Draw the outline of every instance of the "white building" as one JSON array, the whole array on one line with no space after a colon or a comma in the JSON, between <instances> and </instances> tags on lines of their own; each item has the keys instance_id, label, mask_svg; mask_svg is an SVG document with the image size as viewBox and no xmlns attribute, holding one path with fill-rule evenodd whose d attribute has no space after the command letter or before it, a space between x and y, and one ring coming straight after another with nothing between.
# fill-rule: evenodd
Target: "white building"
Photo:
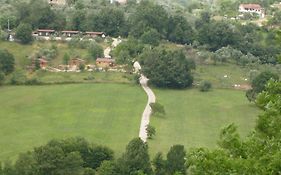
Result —
<instances>
[{"instance_id":1,"label":"white building","mask_svg":"<svg viewBox=\"0 0 281 175\"><path fill-rule=\"evenodd\" d=\"M117 2L120 4L126 4L127 2L127 0L110 0L110 2L111 4Z\"/></svg>"},{"instance_id":2,"label":"white building","mask_svg":"<svg viewBox=\"0 0 281 175\"><path fill-rule=\"evenodd\" d=\"M266 17L265 16L265 12L263 8L258 4L240 4L239 8L239 12L244 13L253 13L257 14L262 18Z\"/></svg>"}]
</instances>

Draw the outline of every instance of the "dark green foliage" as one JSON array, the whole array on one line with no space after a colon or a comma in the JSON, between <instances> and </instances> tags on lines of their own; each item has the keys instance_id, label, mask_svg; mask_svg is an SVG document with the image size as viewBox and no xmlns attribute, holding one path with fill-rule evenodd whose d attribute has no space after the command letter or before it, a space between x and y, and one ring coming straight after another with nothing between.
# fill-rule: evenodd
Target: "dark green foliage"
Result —
<instances>
[{"instance_id":1,"label":"dark green foliage","mask_svg":"<svg viewBox=\"0 0 281 175\"><path fill-rule=\"evenodd\" d=\"M268 81L271 79L275 80L279 80L279 76L278 75L268 71L266 71L259 74L259 75L252 80L252 89L251 89L246 92L246 96L249 101L255 101L257 95L264 90L266 86Z\"/></svg>"},{"instance_id":2,"label":"dark green foliage","mask_svg":"<svg viewBox=\"0 0 281 175\"><path fill-rule=\"evenodd\" d=\"M184 44L191 44L194 38L194 32L192 27L187 21L184 17L180 16L173 16L169 18L167 37L170 41L177 43Z\"/></svg>"},{"instance_id":3,"label":"dark green foliage","mask_svg":"<svg viewBox=\"0 0 281 175\"><path fill-rule=\"evenodd\" d=\"M143 73L149 78L151 83L157 87L172 88L184 88L192 86L193 78L191 72L189 63L186 58L183 52L179 51L168 51L156 48L157 49L147 50L141 55L141 60L143 64Z\"/></svg>"},{"instance_id":4,"label":"dark green foliage","mask_svg":"<svg viewBox=\"0 0 281 175\"><path fill-rule=\"evenodd\" d=\"M147 135L149 139L153 139L151 138L156 134L156 130L155 127L151 126L152 125L147 125L146 128Z\"/></svg>"},{"instance_id":5,"label":"dark green foliage","mask_svg":"<svg viewBox=\"0 0 281 175\"><path fill-rule=\"evenodd\" d=\"M63 59L63 64L67 65L70 59L70 57L68 53L65 53Z\"/></svg>"},{"instance_id":6,"label":"dark green foliage","mask_svg":"<svg viewBox=\"0 0 281 175\"><path fill-rule=\"evenodd\" d=\"M118 166L120 170L120 174L129 174L133 175L138 173L138 172L142 171L148 175L152 174L152 170L150 162L150 160L148 152L148 148L147 144L143 142L140 138L136 138L129 142L129 143L126 148L126 150L122 157L118 162Z\"/></svg>"},{"instance_id":7,"label":"dark green foliage","mask_svg":"<svg viewBox=\"0 0 281 175\"><path fill-rule=\"evenodd\" d=\"M115 163L110 161L103 161L101 165L100 166L97 171L99 175L115 175L119 172L117 172L117 168Z\"/></svg>"},{"instance_id":8,"label":"dark green foliage","mask_svg":"<svg viewBox=\"0 0 281 175\"><path fill-rule=\"evenodd\" d=\"M202 81L204 82L201 82L199 86L199 90L202 92L206 92L211 90L210 89L212 88L212 86L211 82L207 81Z\"/></svg>"},{"instance_id":9,"label":"dark green foliage","mask_svg":"<svg viewBox=\"0 0 281 175\"><path fill-rule=\"evenodd\" d=\"M97 147L90 148L88 151L88 152L84 158L86 168L87 167L89 167L93 169L97 169L101 165L103 161L108 161L113 160L113 151L110 149L106 147L100 146L95 146Z\"/></svg>"},{"instance_id":10,"label":"dark green foliage","mask_svg":"<svg viewBox=\"0 0 281 175\"><path fill-rule=\"evenodd\" d=\"M265 88L267 83L270 79L279 80L279 76L278 75L268 71L267 71L260 73L257 77L253 79L252 83L252 87L255 92L258 93L262 92Z\"/></svg>"},{"instance_id":11,"label":"dark green foliage","mask_svg":"<svg viewBox=\"0 0 281 175\"><path fill-rule=\"evenodd\" d=\"M132 64L133 60L141 53L144 47L144 45L142 44L137 40L133 38L128 38L128 40L123 42L116 47L113 52L115 57L118 64Z\"/></svg>"},{"instance_id":12,"label":"dark green foliage","mask_svg":"<svg viewBox=\"0 0 281 175\"><path fill-rule=\"evenodd\" d=\"M166 162L163 158L163 157L162 153L157 153L155 157L152 162L152 163L155 168L156 169L154 171L155 175L166 175Z\"/></svg>"},{"instance_id":13,"label":"dark green foliage","mask_svg":"<svg viewBox=\"0 0 281 175\"><path fill-rule=\"evenodd\" d=\"M85 64L80 64L79 66L79 70L82 71L86 70L85 69Z\"/></svg>"},{"instance_id":14,"label":"dark green foliage","mask_svg":"<svg viewBox=\"0 0 281 175\"><path fill-rule=\"evenodd\" d=\"M5 74L4 73L0 71L0 84L1 86L4 82L5 78Z\"/></svg>"},{"instance_id":15,"label":"dark green foliage","mask_svg":"<svg viewBox=\"0 0 281 175\"><path fill-rule=\"evenodd\" d=\"M7 75L8 74L13 72L14 70L15 60L13 55L6 50L4 50L0 49L0 72L2 72Z\"/></svg>"},{"instance_id":16,"label":"dark green foliage","mask_svg":"<svg viewBox=\"0 0 281 175\"><path fill-rule=\"evenodd\" d=\"M238 31L235 27L234 25L224 22L213 22L208 25L203 25L198 31L198 40L201 44L205 44L206 45L213 51L220 49L221 47L225 47L229 45L237 45L241 39L241 37Z\"/></svg>"},{"instance_id":17,"label":"dark green foliage","mask_svg":"<svg viewBox=\"0 0 281 175\"><path fill-rule=\"evenodd\" d=\"M108 35L112 36L116 36L115 37L119 35L123 32L125 26L125 19L124 12L118 9L105 7L107 8L103 8L99 13L91 15L90 18L89 25L88 29L89 28L94 31L100 31L104 32Z\"/></svg>"},{"instance_id":18,"label":"dark green foliage","mask_svg":"<svg viewBox=\"0 0 281 175\"><path fill-rule=\"evenodd\" d=\"M161 115L165 115L166 112L165 111L164 106L157 102L155 103L151 103L149 104L152 110L152 114L155 115L156 114L157 116L157 114Z\"/></svg>"},{"instance_id":19,"label":"dark green foliage","mask_svg":"<svg viewBox=\"0 0 281 175\"><path fill-rule=\"evenodd\" d=\"M145 44L149 44L153 46L158 46L160 41L161 36L160 35L155 29L150 29L141 36L141 41Z\"/></svg>"},{"instance_id":20,"label":"dark green foliage","mask_svg":"<svg viewBox=\"0 0 281 175\"><path fill-rule=\"evenodd\" d=\"M179 172L183 174L184 175L186 174L187 166L185 165L186 159L186 152L183 145L175 145L171 147L167 155L167 171L169 175L173 175L174 173Z\"/></svg>"},{"instance_id":21,"label":"dark green foliage","mask_svg":"<svg viewBox=\"0 0 281 175\"><path fill-rule=\"evenodd\" d=\"M16 38L20 40L23 44L27 44L31 42L33 40L32 35L32 28L30 24L21 23L17 28L16 31Z\"/></svg>"},{"instance_id":22,"label":"dark green foliage","mask_svg":"<svg viewBox=\"0 0 281 175\"><path fill-rule=\"evenodd\" d=\"M141 1L139 5L137 6L136 13L130 16L129 20L131 29L130 34L135 37L139 37L143 35L148 29L154 29L164 36L166 35L167 29L166 31L168 20L168 15L164 8L158 5L153 4L152 2L146 1Z\"/></svg>"},{"instance_id":23,"label":"dark green foliage","mask_svg":"<svg viewBox=\"0 0 281 175\"><path fill-rule=\"evenodd\" d=\"M13 72L13 73L11 77L10 83L13 85L21 85L25 83L27 79L27 78L24 72L20 71L17 71Z\"/></svg>"}]
</instances>

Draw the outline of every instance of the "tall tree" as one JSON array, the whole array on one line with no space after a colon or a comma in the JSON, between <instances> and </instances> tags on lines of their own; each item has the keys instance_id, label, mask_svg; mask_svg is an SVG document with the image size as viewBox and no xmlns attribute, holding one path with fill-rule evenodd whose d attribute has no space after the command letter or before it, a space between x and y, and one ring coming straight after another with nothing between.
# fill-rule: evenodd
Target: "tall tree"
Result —
<instances>
[{"instance_id":1,"label":"tall tree","mask_svg":"<svg viewBox=\"0 0 281 175\"><path fill-rule=\"evenodd\" d=\"M173 175L174 173L179 172L184 175L186 174L186 172L187 168L185 164L186 160L186 153L183 145L175 145L171 147L167 155L167 173L168 171L169 175Z\"/></svg>"},{"instance_id":2,"label":"tall tree","mask_svg":"<svg viewBox=\"0 0 281 175\"><path fill-rule=\"evenodd\" d=\"M6 74L12 73L14 70L15 60L13 55L6 50L4 50L0 49L0 72L2 72Z\"/></svg>"},{"instance_id":3,"label":"tall tree","mask_svg":"<svg viewBox=\"0 0 281 175\"><path fill-rule=\"evenodd\" d=\"M150 160L148 152L148 148L147 144L143 142L140 138L136 138L129 142L129 143L126 148L126 150L122 157L119 161L118 164L120 171L121 174L130 174L132 175L137 173L141 171L146 174L148 175L152 174L152 170L150 162Z\"/></svg>"},{"instance_id":4,"label":"tall tree","mask_svg":"<svg viewBox=\"0 0 281 175\"><path fill-rule=\"evenodd\" d=\"M17 27L16 32L16 38L20 40L23 44L27 44L31 42L33 40L32 35L32 28L30 24L26 24L22 23Z\"/></svg>"}]
</instances>

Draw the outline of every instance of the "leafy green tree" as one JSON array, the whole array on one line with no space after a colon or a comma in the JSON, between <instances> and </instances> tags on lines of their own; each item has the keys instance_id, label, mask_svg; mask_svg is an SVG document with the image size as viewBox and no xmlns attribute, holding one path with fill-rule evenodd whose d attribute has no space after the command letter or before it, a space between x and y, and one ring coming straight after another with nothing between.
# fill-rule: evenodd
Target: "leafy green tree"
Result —
<instances>
[{"instance_id":1,"label":"leafy green tree","mask_svg":"<svg viewBox=\"0 0 281 175\"><path fill-rule=\"evenodd\" d=\"M19 70L20 71L17 71L13 72L11 78L10 83L13 85L21 85L25 83L27 79L27 78L24 72Z\"/></svg>"},{"instance_id":2,"label":"leafy green tree","mask_svg":"<svg viewBox=\"0 0 281 175\"><path fill-rule=\"evenodd\" d=\"M267 71L260 73L258 76L253 79L251 83L252 85L252 89L251 89L246 92L246 96L249 101L255 101L257 95L265 89L267 82L271 79L275 80L279 80L279 76L278 75L268 71Z\"/></svg>"},{"instance_id":3,"label":"leafy green tree","mask_svg":"<svg viewBox=\"0 0 281 175\"><path fill-rule=\"evenodd\" d=\"M156 175L166 175L166 162L163 158L163 157L162 153L157 153L155 156L155 157L152 162L152 163L155 168L154 172L155 174Z\"/></svg>"},{"instance_id":4,"label":"leafy green tree","mask_svg":"<svg viewBox=\"0 0 281 175\"><path fill-rule=\"evenodd\" d=\"M113 151L110 149L106 147L100 146L94 146L96 147L89 148L87 153L86 156L84 156L85 165L83 166L89 167L93 169L97 169L101 165L103 161L108 161L113 160Z\"/></svg>"},{"instance_id":5,"label":"leafy green tree","mask_svg":"<svg viewBox=\"0 0 281 175\"><path fill-rule=\"evenodd\" d=\"M148 175L152 174L152 170L150 162L150 160L148 152L148 148L147 144L143 142L140 138L136 138L129 142L129 143L126 148L126 151L118 162L118 167L120 170L120 174L133 174L131 175L138 173L139 171L143 171L144 173Z\"/></svg>"},{"instance_id":6,"label":"leafy green tree","mask_svg":"<svg viewBox=\"0 0 281 175\"><path fill-rule=\"evenodd\" d=\"M151 83L157 87L176 88L184 88L188 87L192 85L193 79L190 68L190 62L188 62L183 52L179 51L168 51L156 48L157 49L147 50L140 56L140 58L143 64L143 73L149 78Z\"/></svg>"},{"instance_id":7,"label":"leafy green tree","mask_svg":"<svg viewBox=\"0 0 281 175\"><path fill-rule=\"evenodd\" d=\"M169 175L173 175L174 173L179 172L185 175L186 173L187 168L185 164L186 162L186 152L183 145L175 145L171 147L167 155L167 171Z\"/></svg>"},{"instance_id":8,"label":"leafy green tree","mask_svg":"<svg viewBox=\"0 0 281 175\"><path fill-rule=\"evenodd\" d=\"M198 34L197 38L200 43L203 44L207 45L210 49L210 50L215 51L223 47L225 47L229 45L238 45L241 40L241 36L237 28L236 29L234 25L221 21L223 22L212 22L209 24L204 25L199 29L198 30Z\"/></svg>"},{"instance_id":9,"label":"leafy green tree","mask_svg":"<svg viewBox=\"0 0 281 175\"><path fill-rule=\"evenodd\" d=\"M6 50L4 50L0 49L0 71L7 75L8 74L12 73L14 70L15 60L13 55Z\"/></svg>"},{"instance_id":10,"label":"leafy green tree","mask_svg":"<svg viewBox=\"0 0 281 175\"><path fill-rule=\"evenodd\" d=\"M152 110L153 115L154 114L165 115L166 113L164 107L164 106L157 102L155 103L151 103L149 104Z\"/></svg>"},{"instance_id":11,"label":"leafy green tree","mask_svg":"<svg viewBox=\"0 0 281 175\"><path fill-rule=\"evenodd\" d=\"M16 32L16 38L20 40L23 44L27 44L31 42L33 40L32 35L32 28L30 24L26 24L22 23L17 27Z\"/></svg>"},{"instance_id":12,"label":"leafy green tree","mask_svg":"<svg viewBox=\"0 0 281 175\"><path fill-rule=\"evenodd\" d=\"M192 27L187 21L184 17L178 15L169 18L168 27L167 37L170 41L182 44L191 44L194 38L194 32Z\"/></svg>"},{"instance_id":13,"label":"leafy green tree","mask_svg":"<svg viewBox=\"0 0 281 175\"><path fill-rule=\"evenodd\" d=\"M103 161L101 165L100 166L97 171L99 175L115 175L119 172L117 172L117 168L114 162L108 161Z\"/></svg>"},{"instance_id":14,"label":"leafy green tree","mask_svg":"<svg viewBox=\"0 0 281 175\"><path fill-rule=\"evenodd\" d=\"M39 171L38 168L39 168L37 163L32 152L26 152L28 153L20 154L19 157L14 166L15 168L16 175L38 175Z\"/></svg>"},{"instance_id":15,"label":"leafy green tree","mask_svg":"<svg viewBox=\"0 0 281 175\"><path fill-rule=\"evenodd\" d=\"M108 35L118 37L116 36L120 35L124 25L125 25L125 19L124 12L118 9L113 8L105 7L99 13L91 15L90 16L88 27L90 29L96 31L100 31L104 32Z\"/></svg>"},{"instance_id":16,"label":"leafy green tree","mask_svg":"<svg viewBox=\"0 0 281 175\"><path fill-rule=\"evenodd\" d=\"M4 73L0 71L0 84L1 86L4 82L5 78L5 74Z\"/></svg>"},{"instance_id":17,"label":"leafy green tree","mask_svg":"<svg viewBox=\"0 0 281 175\"><path fill-rule=\"evenodd\" d=\"M129 17L129 21L131 30L130 29L130 34L135 37L140 37L149 29L154 29L159 32L162 36L165 36L167 32L168 15L164 8L151 2L147 1L141 1L139 5L138 5L135 13Z\"/></svg>"},{"instance_id":18,"label":"leafy green tree","mask_svg":"<svg viewBox=\"0 0 281 175\"><path fill-rule=\"evenodd\" d=\"M155 127L154 127L151 125L147 125L146 128L147 135L149 139L153 139L151 138L156 134L156 130Z\"/></svg>"},{"instance_id":19,"label":"leafy green tree","mask_svg":"<svg viewBox=\"0 0 281 175\"><path fill-rule=\"evenodd\" d=\"M267 84L267 83L270 79L279 80L279 76L278 75L268 71L264 71L266 72L261 72L257 77L253 79L252 83L252 87L255 92L258 93L262 92L265 88Z\"/></svg>"},{"instance_id":20,"label":"leafy green tree","mask_svg":"<svg viewBox=\"0 0 281 175\"><path fill-rule=\"evenodd\" d=\"M70 57L68 53L65 53L63 59L63 64L67 65L70 59Z\"/></svg>"},{"instance_id":21,"label":"leafy green tree","mask_svg":"<svg viewBox=\"0 0 281 175\"><path fill-rule=\"evenodd\" d=\"M158 46L160 41L161 36L160 35L155 29L150 29L141 36L141 41L145 44L151 44L153 46Z\"/></svg>"},{"instance_id":22,"label":"leafy green tree","mask_svg":"<svg viewBox=\"0 0 281 175\"><path fill-rule=\"evenodd\" d=\"M91 43L88 49L89 54L93 57L92 58L96 60L98 58L104 57L104 51L102 47L103 46L101 46L98 44L94 42L92 43Z\"/></svg>"}]
</instances>

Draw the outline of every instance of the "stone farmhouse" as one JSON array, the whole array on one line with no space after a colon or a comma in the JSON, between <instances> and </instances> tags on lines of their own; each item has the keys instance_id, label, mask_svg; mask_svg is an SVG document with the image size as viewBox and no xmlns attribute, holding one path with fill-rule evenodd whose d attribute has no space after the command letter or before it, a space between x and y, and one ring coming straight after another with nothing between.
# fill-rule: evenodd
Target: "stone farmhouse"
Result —
<instances>
[{"instance_id":1,"label":"stone farmhouse","mask_svg":"<svg viewBox=\"0 0 281 175\"><path fill-rule=\"evenodd\" d=\"M259 18L264 18L265 16L265 10L258 4L240 4L239 7L239 12L242 13L254 13L259 15L261 17Z\"/></svg>"},{"instance_id":2,"label":"stone farmhouse","mask_svg":"<svg viewBox=\"0 0 281 175\"><path fill-rule=\"evenodd\" d=\"M51 6L56 5L61 6L66 5L66 0L48 0L48 1Z\"/></svg>"}]
</instances>

